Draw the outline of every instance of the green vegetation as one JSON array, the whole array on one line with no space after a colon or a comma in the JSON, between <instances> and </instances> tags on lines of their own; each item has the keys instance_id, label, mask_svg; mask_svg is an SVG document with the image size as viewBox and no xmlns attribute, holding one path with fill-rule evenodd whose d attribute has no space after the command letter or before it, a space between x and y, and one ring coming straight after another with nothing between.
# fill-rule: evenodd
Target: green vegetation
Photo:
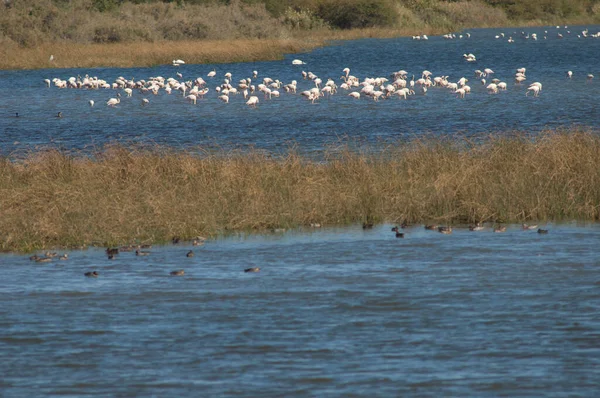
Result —
<instances>
[{"instance_id":1,"label":"green vegetation","mask_svg":"<svg viewBox=\"0 0 600 398\"><path fill-rule=\"evenodd\" d=\"M127 244L134 241L165 242L176 236L186 239L199 235L216 235L233 231L260 231L277 227L292 227L314 223L326 225L360 223L366 220L415 223L430 221L452 223L489 221L501 223L547 220L574 219L596 221L600 219L600 137L596 131L548 131L533 137L518 133L498 135L471 140L427 138L362 151L341 145L330 150L321 162L300 155L293 149L283 155L254 152L210 153L198 148L184 151L161 147L137 147L110 145L91 154L71 154L52 149L0 160L0 251L28 251L59 246L76 247L91 245Z\"/></svg>"},{"instance_id":2,"label":"green vegetation","mask_svg":"<svg viewBox=\"0 0 600 398\"><path fill-rule=\"evenodd\" d=\"M0 8L0 68L50 67L47 61L33 64L24 56L27 50L42 49L53 54L53 46L78 46L82 55L90 57L81 47L93 44L129 44L135 48L160 46L179 41L195 41L218 40L225 46L236 40L274 40L306 42L308 37L316 39L301 47L308 48L323 44L325 40L343 37L386 37L413 34L435 34L452 32L467 28L524 25L589 23L600 22L600 0L465 0L453 1L431 0L190 0L159 1L155 0L4 0ZM281 57L283 49L278 49L277 55L263 49L256 50L252 59ZM104 59L114 66L118 63L116 54ZM135 51L128 51L119 57L126 59L134 55ZM232 58L224 61L237 61L241 57L230 52ZM163 62L159 57L144 65ZM77 66L66 62L59 67ZM127 59L121 67L132 63ZM92 66L107 65L101 62Z\"/></svg>"}]
</instances>

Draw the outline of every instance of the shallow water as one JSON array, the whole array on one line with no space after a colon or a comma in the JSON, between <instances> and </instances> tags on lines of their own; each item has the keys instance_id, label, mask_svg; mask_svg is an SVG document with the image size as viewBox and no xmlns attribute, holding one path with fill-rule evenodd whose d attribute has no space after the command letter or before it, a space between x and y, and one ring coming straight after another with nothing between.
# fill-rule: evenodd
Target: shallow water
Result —
<instances>
[{"instance_id":1,"label":"shallow water","mask_svg":"<svg viewBox=\"0 0 600 398\"><path fill-rule=\"evenodd\" d=\"M544 236L512 225L505 234L457 229L449 236L417 227L407 228L405 239L396 239L387 224L366 231L359 227L294 230L278 234L224 237L196 248L188 244L155 247L149 257L137 257L132 253L122 253L110 262L99 248L70 253L70 260L40 265L21 255L0 255L0 345L2 354L0 390L4 397L37 396L199 396L318 396L490 396L532 397L595 396L600 390L600 257L597 253L600 225L549 225L550 233ZM84 272L96 269L100 275L97 279L83 277ZM168 276L172 269L186 269L183 277ZM260 266L260 273L243 273L249 266ZM190 248L197 254L190 259L184 255Z\"/></svg>"},{"instance_id":2,"label":"shallow water","mask_svg":"<svg viewBox=\"0 0 600 398\"><path fill-rule=\"evenodd\" d=\"M160 66L149 68L52 69L28 71L0 71L0 87L6 94L0 100L0 142L3 153L27 149L37 145L49 145L80 149L118 140L129 142L152 142L186 148L200 145L206 148L245 148L252 146L277 152L296 142L302 151L318 153L340 139L373 144L392 142L428 133L443 135L462 133L467 135L516 130L535 132L545 128L569 127L575 125L598 128L600 119L595 103L600 93L600 85L587 79L588 72L600 76L600 39L576 37L585 27L556 28L526 28L527 33L537 32L539 40L524 39L517 28L505 29L505 39L494 39L500 29L470 30L471 37L452 40L435 37L420 42L409 38L359 40L335 44L304 54L286 56L282 61L209 65ZM342 90L331 98L322 98L314 105L300 96L282 92L281 97L266 101L261 95L258 110L245 105L241 95L232 98L229 104L220 103L214 88L221 83L226 72L231 72L234 85L257 69L260 79L268 76L286 83L298 80L298 92L312 88L314 83L302 79L301 70L313 72L325 82L331 77L339 84L345 66L362 81L366 77L389 77L391 73L403 69L418 79L425 68L437 76L447 75L455 83L462 75L468 78L473 93L461 100L444 88L430 88L426 95L415 95L406 100L392 99L378 102L365 98L353 100ZM189 104L181 94L146 95L151 104L141 107L142 94L135 90L131 98L124 97L116 109L106 107L105 102L116 95L115 90L85 90L46 88L43 79L90 75L112 82L119 76L137 80L157 76L177 78L176 72L183 73L183 81L203 77L211 91L196 105ZM508 91L490 96L474 74L475 69L493 68L494 76L508 83ZM528 83L540 81L544 87L538 99L525 95ZM527 80L521 85L515 84L513 78L516 68L527 67ZM465 62L463 53L475 53L478 62ZM301 58L307 65L291 66L292 58ZM213 79L205 77L214 67L218 76ZM568 69L574 71L573 80L566 79ZM92 109L87 103L91 98L97 103ZM589 33L595 33L600 27L590 26ZM507 43L508 36L514 36L516 43ZM565 35L563 39L557 39L558 31ZM62 118L55 117L60 110Z\"/></svg>"}]
</instances>

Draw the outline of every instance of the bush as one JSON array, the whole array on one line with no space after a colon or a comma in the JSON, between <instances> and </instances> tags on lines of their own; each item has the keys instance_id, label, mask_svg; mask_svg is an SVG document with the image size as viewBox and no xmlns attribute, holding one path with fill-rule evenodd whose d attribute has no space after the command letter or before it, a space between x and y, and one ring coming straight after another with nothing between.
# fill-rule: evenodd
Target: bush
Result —
<instances>
[{"instance_id":1,"label":"bush","mask_svg":"<svg viewBox=\"0 0 600 398\"><path fill-rule=\"evenodd\" d=\"M333 27L343 29L363 28L379 26L390 26L394 23L395 10L392 4L385 0L328 0L319 4L316 13L317 16Z\"/></svg>"},{"instance_id":2,"label":"bush","mask_svg":"<svg viewBox=\"0 0 600 398\"><path fill-rule=\"evenodd\" d=\"M329 27L327 23L322 19L315 15L311 10L307 9L296 9L289 7L285 12L283 16L283 23L292 29L303 30L309 30L327 28Z\"/></svg>"}]
</instances>

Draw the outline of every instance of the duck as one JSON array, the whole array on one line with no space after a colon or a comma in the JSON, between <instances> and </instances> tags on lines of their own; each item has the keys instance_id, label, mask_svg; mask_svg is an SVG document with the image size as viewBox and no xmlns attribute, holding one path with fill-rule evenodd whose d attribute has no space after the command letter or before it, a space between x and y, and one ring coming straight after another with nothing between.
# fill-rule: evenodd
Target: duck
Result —
<instances>
[{"instance_id":1,"label":"duck","mask_svg":"<svg viewBox=\"0 0 600 398\"><path fill-rule=\"evenodd\" d=\"M178 270L175 270L170 272L170 275L173 276L183 276L185 273L186 272L182 269Z\"/></svg>"},{"instance_id":2,"label":"duck","mask_svg":"<svg viewBox=\"0 0 600 398\"><path fill-rule=\"evenodd\" d=\"M59 260L68 260L68 255L69 254L65 253L59 257Z\"/></svg>"},{"instance_id":3,"label":"duck","mask_svg":"<svg viewBox=\"0 0 600 398\"><path fill-rule=\"evenodd\" d=\"M146 256L150 255L150 252L146 251L136 250L136 253L135 251L136 256Z\"/></svg>"},{"instance_id":4,"label":"duck","mask_svg":"<svg viewBox=\"0 0 600 398\"><path fill-rule=\"evenodd\" d=\"M495 230L492 230L496 233L501 233L506 232L506 227L504 226L499 226L493 229Z\"/></svg>"},{"instance_id":5,"label":"duck","mask_svg":"<svg viewBox=\"0 0 600 398\"><path fill-rule=\"evenodd\" d=\"M106 254L110 256L111 255L115 255L119 254L119 248L107 248L105 252L106 252Z\"/></svg>"},{"instance_id":6,"label":"duck","mask_svg":"<svg viewBox=\"0 0 600 398\"><path fill-rule=\"evenodd\" d=\"M537 224L535 225L522 224L522 229L525 230L534 230L538 228L538 226Z\"/></svg>"},{"instance_id":7,"label":"duck","mask_svg":"<svg viewBox=\"0 0 600 398\"><path fill-rule=\"evenodd\" d=\"M41 263L51 262L52 260L52 258L50 257L39 257L34 261Z\"/></svg>"},{"instance_id":8,"label":"duck","mask_svg":"<svg viewBox=\"0 0 600 398\"><path fill-rule=\"evenodd\" d=\"M369 222L364 222L362 226L363 229L372 229L374 225L373 223Z\"/></svg>"},{"instance_id":9,"label":"duck","mask_svg":"<svg viewBox=\"0 0 600 398\"><path fill-rule=\"evenodd\" d=\"M84 275L84 276L89 277L97 278L99 275L100 274L96 271L92 271L90 272L86 272Z\"/></svg>"},{"instance_id":10,"label":"duck","mask_svg":"<svg viewBox=\"0 0 600 398\"><path fill-rule=\"evenodd\" d=\"M200 246L204 244L204 242L196 239L194 239L193 242L193 246Z\"/></svg>"},{"instance_id":11,"label":"duck","mask_svg":"<svg viewBox=\"0 0 600 398\"><path fill-rule=\"evenodd\" d=\"M452 227L450 226L441 226L439 227L438 228L438 232L442 233L443 234L451 234L452 232Z\"/></svg>"},{"instance_id":12,"label":"duck","mask_svg":"<svg viewBox=\"0 0 600 398\"><path fill-rule=\"evenodd\" d=\"M249 272L259 272L260 270L260 268L258 267L250 267L252 268L248 268L244 269L244 272L248 273Z\"/></svg>"},{"instance_id":13,"label":"duck","mask_svg":"<svg viewBox=\"0 0 600 398\"><path fill-rule=\"evenodd\" d=\"M486 228L479 223L479 222L475 224L477 225L470 225L469 228L470 231L481 231L485 229Z\"/></svg>"},{"instance_id":14,"label":"duck","mask_svg":"<svg viewBox=\"0 0 600 398\"><path fill-rule=\"evenodd\" d=\"M194 253L191 249L188 253L187 251L186 257L194 257Z\"/></svg>"},{"instance_id":15,"label":"duck","mask_svg":"<svg viewBox=\"0 0 600 398\"><path fill-rule=\"evenodd\" d=\"M425 230L434 230L438 229L438 225L434 224L430 225L425 225Z\"/></svg>"},{"instance_id":16,"label":"duck","mask_svg":"<svg viewBox=\"0 0 600 398\"><path fill-rule=\"evenodd\" d=\"M537 230L537 233L540 234L548 234L549 230L547 229L541 229L541 228Z\"/></svg>"},{"instance_id":17,"label":"duck","mask_svg":"<svg viewBox=\"0 0 600 398\"><path fill-rule=\"evenodd\" d=\"M37 261L35 260L39 259L39 256L37 255L33 255L29 257L29 260L33 261Z\"/></svg>"},{"instance_id":18,"label":"duck","mask_svg":"<svg viewBox=\"0 0 600 398\"><path fill-rule=\"evenodd\" d=\"M46 253L45 251L45 256L48 257L53 258L57 256L57 253L55 252L51 252L47 251Z\"/></svg>"},{"instance_id":19,"label":"duck","mask_svg":"<svg viewBox=\"0 0 600 398\"><path fill-rule=\"evenodd\" d=\"M405 234L401 232L396 231L395 236L397 238L404 238Z\"/></svg>"}]
</instances>

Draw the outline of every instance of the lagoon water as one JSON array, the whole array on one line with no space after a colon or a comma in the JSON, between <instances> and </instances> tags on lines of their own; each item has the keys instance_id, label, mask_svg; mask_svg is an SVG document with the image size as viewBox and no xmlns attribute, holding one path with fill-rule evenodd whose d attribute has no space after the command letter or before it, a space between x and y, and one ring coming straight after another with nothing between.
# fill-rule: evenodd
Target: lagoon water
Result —
<instances>
[{"instance_id":1,"label":"lagoon water","mask_svg":"<svg viewBox=\"0 0 600 398\"><path fill-rule=\"evenodd\" d=\"M587 27L527 28L526 34L537 32L538 40L524 39L518 28L471 30L471 38L448 40L438 37L419 41L408 38L388 39L368 39L334 44L305 54L291 55L282 61L210 65L159 66L151 68L50 69L29 71L0 71L0 87L4 94L0 100L0 144L3 153L29 149L37 144L80 149L120 140L127 142L151 142L184 148L199 146L206 148L245 148L252 146L273 151L283 150L296 143L301 151L318 153L341 139L361 143L380 144L427 134L449 135L502 133L513 130L535 132L547 128L578 126L599 128L600 115L595 104L600 93L600 40L576 37ZM312 82L302 79L301 70L313 72L325 82L331 77L339 84L345 66L361 80L367 77L390 77L391 73L404 69L417 79L425 69L437 76L447 75L452 83L465 76L473 92L462 100L445 89L431 87L425 96L418 94L406 100L392 99L378 102L365 98L355 101L342 91L313 105L299 95L282 94L281 98L266 100L261 95L258 110L245 105L241 95L232 96L229 105L219 102L214 88L221 83L226 72L231 72L234 87L241 78L251 77L253 69L259 73L256 85L266 76L286 83L298 80L298 92L314 87ZM44 79L94 76L112 83L118 76L139 80L157 76L178 78L177 71L187 80L203 77L212 91L195 106L187 102L181 94L146 95L150 102L149 106L141 107L143 95L135 91L131 98L123 97L117 108L109 108L104 104L117 93L113 90L82 90L46 88ZM490 96L474 74L474 70L491 68L496 74L487 77L488 84L494 76L508 83L508 90ZM543 83L543 90L538 99L525 95L528 84L535 81ZM515 70L526 67L527 80L519 86L514 83ZM475 53L478 62L465 62L464 53ZM291 65L292 58L301 58L307 65ZM214 67L218 76L213 79L205 77ZM600 25L588 28L591 35L600 29ZM570 80L565 77L568 69L574 73ZM597 76L591 82L586 78L589 73ZM97 104L92 108L87 104L91 98ZM508 36L514 36L515 43L507 43ZM501 32L506 34L503 39L494 39ZM55 118L62 111L63 118Z\"/></svg>"},{"instance_id":2,"label":"lagoon water","mask_svg":"<svg viewBox=\"0 0 600 398\"><path fill-rule=\"evenodd\" d=\"M595 397L600 389L600 286L599 225L549 224L550 234L542 235L513 225L503 234L458 229L448 236L416 226L406 229L406 238L397 240L387 224L366 231L359 226L296 230L265 235L235 236L207 242L202 248L184 244L155 248L149 257L137 257L132 253L121 253L116 260L107 260L101 248L70 253L70 260L40 265L21 255L2 255L0 270L0 389L3 397L60 396L233 396L248 397L363 396ZM172 269L185 269L185 277L168 276ZM99 278L85 278L84 272L98 270ZM243 273L250 265L262 268L259 273ZM186 258L187 250L195 250L195 257Z\"/></svg>"},{"instance_id":3,"label":"lagoon water","mask_svg":"<svg viewBox=\"0 0 600 398\"><path fill-rule=\"evenodd\" d=\"M417 226L406 229L406 239L396 239L387 224L365 231L359 226L301 229L262 235L221 237L198 248L185 244L155 247L147 258L124 252L110 262L101 249L68 252L71 259L40 265L19 254L0 254L0 397L67 396L234 396L247 397L362 396L595 397L600 391L600 224L544 224L551 232L544 236L512 224L504 234L457 229L449 237ZM183 148L259 148L277 152L296 142L301 151L318 154L341 139L377 145L428 133L442 135L503 133L514 128L534 133L543 129L576 125L597 128L600 123L594 104L600 93L598 82L585 78L588 73L600 75L600 39L577 39L583 27L547 28L526 29L538 33L538 41L522 39L516 29L472 30L470 39L414 41L410 39L368 40L341 43L274 62L222 65L159 66L154 68L16 71L0 71L0 147L3 155L47 145L77 150L98 147L108 142L152 142ZM223 105L212 93L194 107L179 94L150 96L150 105L142 108L137 91L113 110L103 105L114 91L46 88L42 79L90 74L111 81L120 76L137 79L181 73L188 78L203 76L215 67L220 77L229 70L236 81L258 70L259 76L298 81L300 90L312 87L299 76L302 69L337 80L346 66L358 77L387 75L402 68L418 76L424 68L457 81L462 75L469 78L474 92L463 100L438 87L405 100L353 100L341 94L313 105L298 96L283 94L280 99L261 100L258 109L249 109L238 97ZM472 73L474 69L492 68L510 87L497 95L488 95ZM525 97L526 85L514 85L512 78L517 67L527 67L528 82L541 81L544 89L538 98ZM501 31L516 38L513 44L493 37ZM462 53L475 53L477 63L463 61ZM185 269L185 277L168 276L173 269ZM291 58L301 58L308 64L292 67ZM84 272L98 270L99 278L85 278ZM260 273L243 273L244 268L260 266ZM566 70L574 71L573 80L566 80ZM191 248L197 254L191 258L184 256Z\"/></svg>"}]
</instances>

